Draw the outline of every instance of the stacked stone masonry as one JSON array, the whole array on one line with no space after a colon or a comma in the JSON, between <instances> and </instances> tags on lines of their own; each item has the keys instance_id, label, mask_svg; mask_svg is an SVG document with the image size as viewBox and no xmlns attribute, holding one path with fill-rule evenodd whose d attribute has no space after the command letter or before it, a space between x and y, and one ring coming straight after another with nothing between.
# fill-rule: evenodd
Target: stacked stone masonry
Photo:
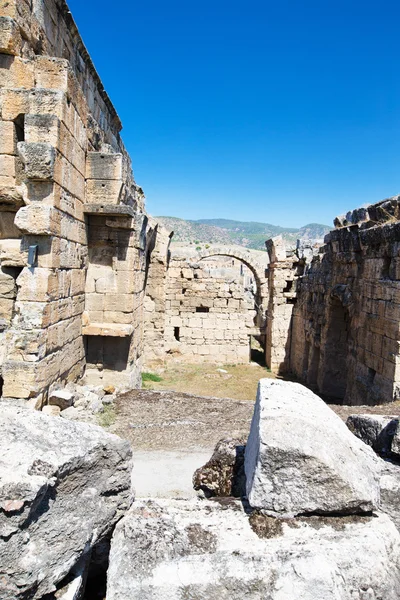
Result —
<instances>
[{"instance_id":1,"label":"stacked stone masonry","mask_svg":"<svg viewBox=\"0 0 400 600\"><path fill-rule=\"evenodd\" d=\"M267 298L265 268L256 262L250 251L243 252L227 247L221 247L190 256L183 256L178 253L171 253L168 262L155 264L153 260L150 269L150 284L146 289L145 310L145 360L149 363L156 359L172 358L189 362L248 363L250 359L250 337L254 335L263 345L265 341L265 321L264 316Z\"/></svg>"},{"instance_id":2,"label":"stacked stone masonry","mask_svg":"<svg viewBox=\"0 0 400 600\"><path fill-rule=\"evenodd\" d=\"M400 196L367 207L355 210L335 220L336 229L327 235L318 255L313 258L301 276L306 260L295 254L288 260L280 239L268 242L271 260L269 271L270 296L267 333L267 364L275 371L291 371L326 397L357 405L389 402L400 398L400 221ZM291 287L292 298L288 310L285 300L284 282L294 281Z\"/></svg>"},{"instance_id":3,"label":"stacked stone masonry","mask_svg":"<svg viewBox=\"0 0 400 600\"><path fill-rule=\"evenodd\" d=\"M90 59L64 0L0 0L0 361L2 396L29 400L37 408L45 402L48 389L54 382L76 380L85 373L106 382L108 370L113 373L113 381L128 386L139 385L143 346L143 305L145 280L156 224L150 222L144 211L144 194L134 181L130 159L120 138L121 124Z\"/></svg>"}]
</instances>

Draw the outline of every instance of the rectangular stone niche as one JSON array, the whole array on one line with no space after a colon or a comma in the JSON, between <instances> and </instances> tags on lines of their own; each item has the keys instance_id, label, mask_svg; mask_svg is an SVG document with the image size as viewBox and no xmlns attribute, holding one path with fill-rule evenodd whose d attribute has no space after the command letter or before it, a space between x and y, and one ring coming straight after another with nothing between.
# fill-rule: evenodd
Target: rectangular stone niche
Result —
<instances>
[{"instance_id":1,"label":"rectangular stone niche","mask_svg":"<svg viewBox=\"0 0 400 600\"><path fill-rule=\"evenodd\" d=\"M85 344L87 368L94 368L100 370L104 369L122 372L127 370L128 365L128 361L131 337L84 336Z\"/></svg>"}]
</instances>

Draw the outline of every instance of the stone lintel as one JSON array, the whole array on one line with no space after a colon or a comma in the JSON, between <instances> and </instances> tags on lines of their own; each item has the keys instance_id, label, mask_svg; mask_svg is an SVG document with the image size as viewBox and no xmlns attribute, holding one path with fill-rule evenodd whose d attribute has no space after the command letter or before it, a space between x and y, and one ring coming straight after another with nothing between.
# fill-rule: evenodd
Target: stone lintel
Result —
<instances>
[{"instance_id":1,"label":"stone lintel","mask_svg":"<svg viewBox=\"0 0 400 600\"><path fill-rule=\"evenodd\" d=\"M134 329L132 325L123 324L105 323L93 323L82 327L82 335L90 336L113 337L128 337L132 335Z\"/></svg>"},{"instance_id":2,"label":"stone lintel","mask_svg":"<svg viewBox=\"0 0 400 600\"><path fill-rule=\"evenodd\" d=\"M135 211L132 206L124 205L120 204L120 205L92 204L88 204L84 206L84 214L95 215L122 216L129 216L133 218L135 215Z\"/></svg>"}]
</instances>

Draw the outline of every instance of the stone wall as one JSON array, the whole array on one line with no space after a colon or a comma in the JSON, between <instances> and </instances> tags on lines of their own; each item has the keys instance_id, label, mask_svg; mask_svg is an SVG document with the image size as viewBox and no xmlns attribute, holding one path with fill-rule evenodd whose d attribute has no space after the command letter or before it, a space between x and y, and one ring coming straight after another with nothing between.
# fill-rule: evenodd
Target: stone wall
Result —
<instances>
[{"instance_id":1,"label":"stone wall","mask_svg":"<svg viewBox=\"0 0 400 600\"><path fill-rule=\"evenodd\" d=\"M335 220L336 229L328 234L318 256L314 257L302 277L298 278L299 258L288 263L286 258L279 257L270 269L271 304L269 308L267 354L271 355L277 346L280 353L272 366L276 371L291 371L326 397L356 405L373 404L391 401L400 398L400 267L400 196L360 209ZM298 279L293 286L291 316L279 317L282 282L291 278Z\"/></svg>"},{"instance_id":2,"label":"stone wall","mask_svg":"<svg viewBox=\"0 0 400 600\"><path fill-rule=\"evenodd\" d=\"M83 374L88 360L93 378L105 383L110 370L114 383L130 386L139 384L143 339L143 303L146 272L155 225L150 226L144 211L144 195L134 181L130 160L120 137L121 124L89 57L64 0L9 0L0 2L0 300L1 347L0 362L3 397L31 399L32 405L39 406L46 400L46 391L53 382L75 380Z\"/></svg>"},{"instance_id":3,"label":"stone wall","mask_svg":"<svg viewBox=\"0 0 400 600\"><path fill-rule=\"evenodd\" d=\"M145 302L145 361L150 364L155 359L163 360L171 358L188 362L248 363L250 359L250 336L256 336L263 344L265 335L260 284L260 278L266 269L260 266L256 276L230 249L231 255L215 254L216 250L189 256L172 252L168 259L165 249L155 266L153 257ZM229 249L219 248L217 252L229 253ZM247 262L251 261L251 253L247 253Z\"/></svg>"}]
</instances>

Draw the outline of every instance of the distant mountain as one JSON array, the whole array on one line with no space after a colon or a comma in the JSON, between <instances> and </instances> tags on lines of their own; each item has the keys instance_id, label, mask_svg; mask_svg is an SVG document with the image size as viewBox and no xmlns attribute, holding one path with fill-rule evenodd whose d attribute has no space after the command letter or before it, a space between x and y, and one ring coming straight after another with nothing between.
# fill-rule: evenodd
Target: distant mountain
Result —
<instances>
[{"instance_id":1,"label":"distant mountain","mask_svg":"<svg viewBox=\"0 0 400 600\"><path fill-rule=\"evenodd\" d=\"M331 228L325 225L314 223L308 224L299 229L293 228L286 228L265 223L253 222L244 222L225 219L213 219L185 220L173 217L162 217L155 217L159 222L167 228L174 231L173 241L194 244L198 243L223 244L234 244L258 250L265 250L265 240L281 234L289 243L295 243L297 239L322 239Z\"/></svg>"}]
</instances>

